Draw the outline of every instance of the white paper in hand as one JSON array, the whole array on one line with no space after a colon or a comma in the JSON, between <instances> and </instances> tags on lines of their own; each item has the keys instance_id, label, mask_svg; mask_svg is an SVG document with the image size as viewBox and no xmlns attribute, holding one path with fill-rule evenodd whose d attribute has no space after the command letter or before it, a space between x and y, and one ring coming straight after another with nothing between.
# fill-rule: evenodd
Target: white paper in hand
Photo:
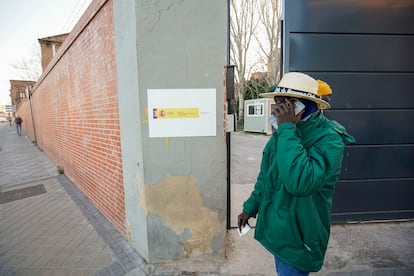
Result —
<instances>
[{"instance_id":1,"label":"white paper in hand","mask_svg":"<svg viewBox=\"0 0 414 276\"><path fill-rule=\"evenodd\" d=\"M275 116L272 114L268 119L269 124L271 124L276 130L278 127L277 120Z\"/></svg>"},{"instance_id":2,"label":"white paper in hand","mask_svg":"<svg viewBox=\"0 0 414 276\"><path fill-rule=\"evenodd\" d=\"M243 228L242 226L241 232L239 228L237 228L237 230L240 236L242 236L249 232L251 229L251 228L247 223Z\"/></svg>"}]
</instances>

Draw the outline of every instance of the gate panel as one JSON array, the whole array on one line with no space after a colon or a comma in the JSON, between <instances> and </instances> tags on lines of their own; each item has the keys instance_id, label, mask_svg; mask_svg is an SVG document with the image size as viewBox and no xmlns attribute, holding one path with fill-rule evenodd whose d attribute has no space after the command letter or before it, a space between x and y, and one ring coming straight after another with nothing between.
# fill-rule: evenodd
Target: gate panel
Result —
<instances>
[{"instance_id":1,"label":"gate panel","mask_svg":"<svg viewBox=\"0 0 414 276\"><path fill-rule=\"evenodd\" d=\"M331 98L332 109L325 112L326 116L343 124L357 140L356 145L347 146L340 180L337 185L333 208L333 221L414 218L414 200L410 199L414 191L414 125L414 56L414 2L408 0L352 1L286 0L284 3L283 72L296 71L305 72L318 79L324 80L331 84L334 93Z\"/></svg>"},{"instance_id":2,"label":"gate panel","mask_svg":"<svg viewBox=\"0 0 414 276\"><path fill-rule=\"evenodd\" d=\"M400 33L409 34L414 34L414 26L413 22L414 10L414 2L411 0L352 1L311 0L285 0L285 17L288 29L293 32L298 31L304 32L329 33L385 33L396 34Z\"/></svg>"},{"instance_id":3,"label":"gate panel","mask_svg":"<svg viewBox=\"0 0 414 276\"><path fill-rule=\"evenodd\" d=\"M341 179L346 180L382 179L414 178L413 162L414 150L414 145L389 146L387 145L365 146L360 146L348 146L345 151ZM387 195L382 195L378 194L378 196L389 196Z\"/></svg>"},{"instance_id":4,"label":"gate panel","mask_svg":"<svg viewBox=\"0 0 414 276\"><path fill-rule=\"evenodd\" d=\"M393 72L414 71L414 56L411 51L414 47L414 35L389 35L367 34L362 35L358 34L321 34L291 33L290 36L289 66L291 71L320 71L361 72Z\"/></svg>"},{"instance_id":5,"label":"gate panel","mask_svg":"<svg viewBox=\"0 0 414 276\"><path fill-rule=\"evenodd\" d=\"M347 109L343 110L338 110L326 111L325 113L328 118L341 122L356 139L358 145L381 145L394 146L398 145L411 144L414 139L414 127L410 126L410 122L414 122L414 110L410 109L390 109L386 110L378 109ZM412 164L411 166L414 172L414 167Z\"/></svg>"},{"instance_id":6,"label":"gate panel","mask_svg":"<svg viewBox=\"0 0 414 276\"><path fill-rule=\"evenodd\" d=\"M398 218L401 219L409 219L414 217L414 212L412 209L412 196L414 193L414 179L395 179L383 180L378 180L344 181L339 181L336 186L335 193L338 195L333 202L333 208L335 211L333 218L333 222L368 220L378 220Z\"/></svg>"},{"instance_id":7,"label":"gate panel","mask_svg":"<svg viewBox=\"0 0 414 276\"><path fill-rule=\"evenodd\" d=\"M414 73L397 73L359 72L348 72L344 73L332 72L306 72L315 78L324 80L331 84L334 93L331 97L331 103L334 109L414 109L414 101L408 100L413 98L413 93L411 88L414 88Z\"/></svg>"}]
</instances>

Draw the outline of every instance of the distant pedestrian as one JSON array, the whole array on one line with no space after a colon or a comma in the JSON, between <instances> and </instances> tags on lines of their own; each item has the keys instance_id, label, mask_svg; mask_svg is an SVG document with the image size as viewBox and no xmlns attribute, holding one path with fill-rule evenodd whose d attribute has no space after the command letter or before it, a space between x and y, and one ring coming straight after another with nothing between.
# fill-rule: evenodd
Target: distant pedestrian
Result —
<instances>
[{"instance_id":1,"label":"distant pedestrian","mask_svg":"<svg viewBox=\"0 0 414 276\"><path fill-rule=\"evenodd\" d=\"M16 115L14 122L16 126L17 133L20 137L21 135L21 125L23 121L19 115Z\"/></svg>"},{"instance_id":2,"label":"distant pedestrian","mask_svg":"<svg viewBox=\"0 0 414 276\"><path fill-rule=\"evenodd\" d=\"M8 119L10 128L12 125L12 117L9 116Z\"/></svg>"}]
</instances>

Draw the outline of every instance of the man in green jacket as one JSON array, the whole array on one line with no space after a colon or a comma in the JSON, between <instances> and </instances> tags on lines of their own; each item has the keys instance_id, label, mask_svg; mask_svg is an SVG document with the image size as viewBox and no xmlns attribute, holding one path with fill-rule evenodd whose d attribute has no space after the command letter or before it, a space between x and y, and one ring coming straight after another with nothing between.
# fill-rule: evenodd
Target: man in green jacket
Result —
<instances>
[{"instance_id":1,"label":"man in green jacket","mask_svg":"<svg viewBox=\"0 0 414 276\"><path fill-rule=\"evenodd\" d=\"M257 216L255 238L269 251L275 256L277 274L282 275L304 275L321 269L326 251L330 233L330 223L332 200L335 184L340 174L345 144L355 142L354 138L348 134L343 126L336 122L326 118L320 110L330 108L330 104L318 95L318 82L306 74L295 72L285 73L274 92L261 94L262 96L274 98L276 103L272 114L276 117L276 130L269 140L263 151L260 171L253 191L250 196L243 204L243 211L238 217L238 226L240 230L248 223L249 218ZM302 110L298 109L302 105Z\"/></svg>"}]
</instances>

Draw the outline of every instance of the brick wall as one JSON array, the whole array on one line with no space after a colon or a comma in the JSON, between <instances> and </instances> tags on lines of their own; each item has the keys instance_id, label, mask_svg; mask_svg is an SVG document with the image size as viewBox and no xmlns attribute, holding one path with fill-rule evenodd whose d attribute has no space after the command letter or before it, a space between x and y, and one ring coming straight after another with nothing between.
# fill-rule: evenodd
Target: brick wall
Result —
<instances>
[{"instance_id":1,"label":"brick wall","mask_svg":"<svg viewBox=\"0 0 414 276\"><path fill-rule=\"evenodd\" d=\"M62 45L34 88L31 101L37 143L53 162L64 168L65 174L122 233L126 234L124 196L120 136L115 55L114 26L113 19L113 4L111 0L94 0L90 6ZM29 101L25 101L18 111L25 122L23 129L34 139L35 134L31 122Z\"/></svg>"}]
</instances>

